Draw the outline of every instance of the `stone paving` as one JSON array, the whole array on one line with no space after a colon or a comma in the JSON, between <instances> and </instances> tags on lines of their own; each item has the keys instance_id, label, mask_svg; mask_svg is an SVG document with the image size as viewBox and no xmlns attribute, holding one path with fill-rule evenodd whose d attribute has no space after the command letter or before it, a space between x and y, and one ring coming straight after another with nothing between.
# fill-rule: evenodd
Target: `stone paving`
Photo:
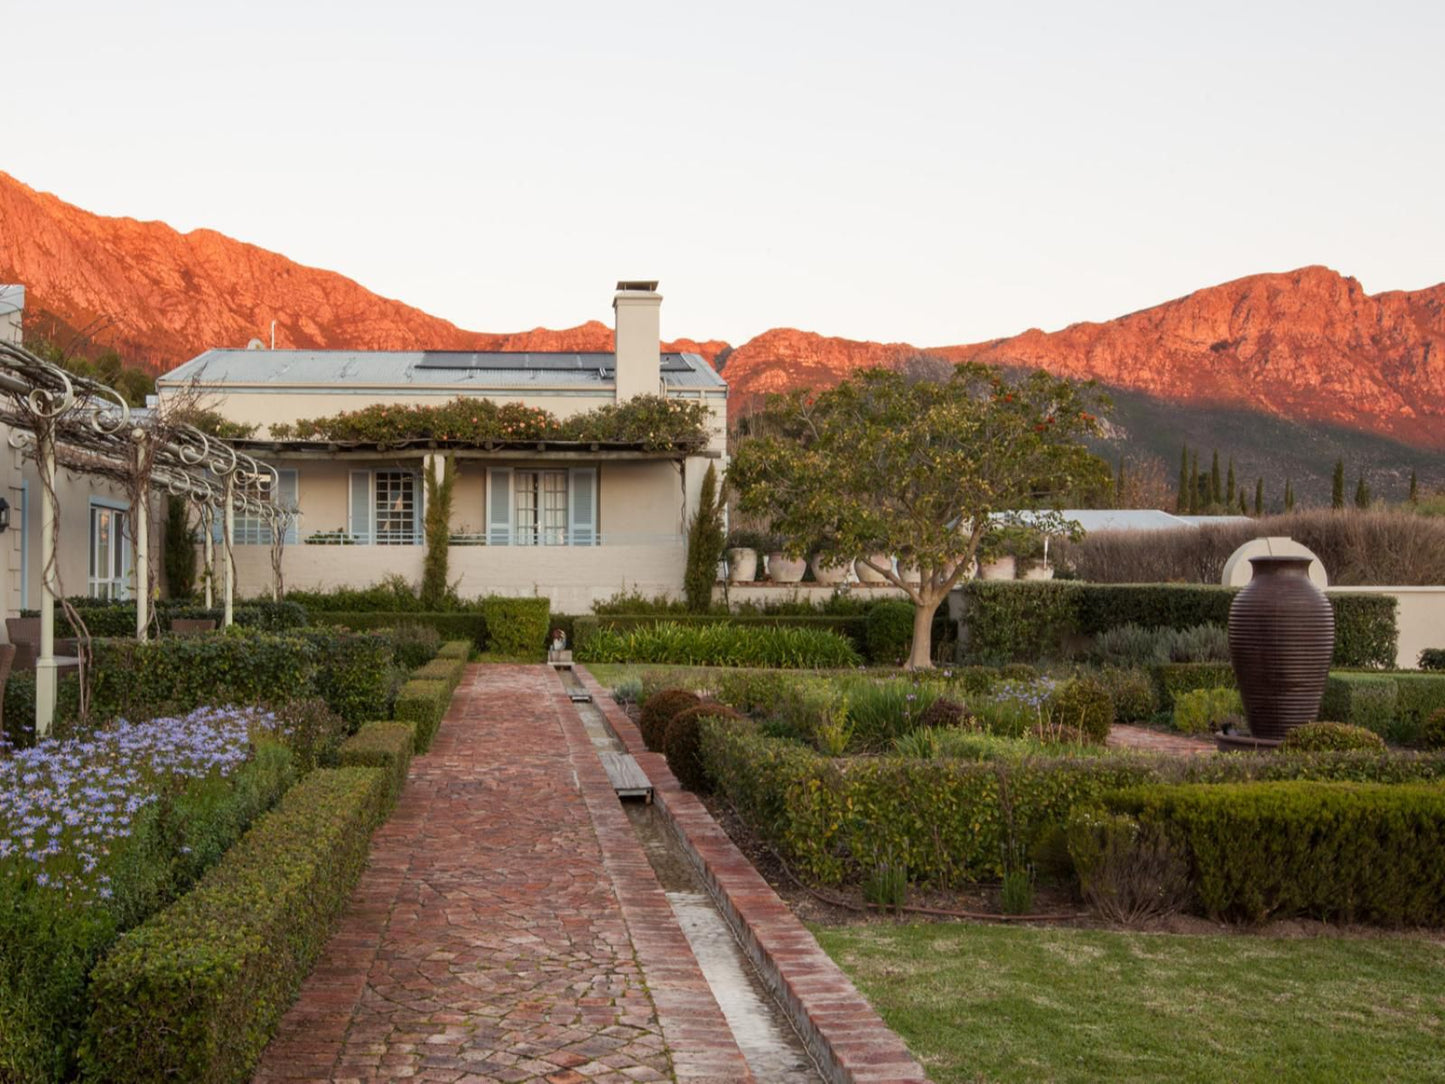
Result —
<instances>
[{"instance_id":1,"label":"stone paving","mask_svg":"<svg viewBox=\"0 0 1445 1084\"><path fill-rule=\"evenodd\" d=\"M1108 746L1179 756L1191 756L1216 752L1217 747L1212 737L1199 737L1168 733L1143 727L1116 723L1111 729L1106 742Z\"/></svg>"},{"instance_id":2,"label":"stone paving","mask_svg":"<svg viewBox=\"0 0 1445 1084\"><path fill-rule=\"evenodd\" d=\"M643 1081L748 1081L753 1080L557 675L543 667L473 666L457 692L430 754L416 760L398 808L374 838L370 863L335 936L264 1055L255 1080L389 1080L627 1084Z\"/></svg>"}]
</instances>

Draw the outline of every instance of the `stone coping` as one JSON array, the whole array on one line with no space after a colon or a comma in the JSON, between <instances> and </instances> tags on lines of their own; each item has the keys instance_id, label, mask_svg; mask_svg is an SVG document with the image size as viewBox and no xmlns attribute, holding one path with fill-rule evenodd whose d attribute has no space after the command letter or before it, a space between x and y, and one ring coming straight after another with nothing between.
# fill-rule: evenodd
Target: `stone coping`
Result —
<instances>
[{"instance_id":1,"label":"stone coping","mask_svg":"<svg viewBox=\"0 0 1445 1084\"><path fill-rule=\"evenodd\" d=\"M827 1079L838 1084L927 1084L928 1077L904 1045L722 829L697 797L681 788L660 754L648 752L634 723L583 665L573 668L612 730L654 784L655 800L766 984L784 1009Z\"/></svg>"}]
</instances>

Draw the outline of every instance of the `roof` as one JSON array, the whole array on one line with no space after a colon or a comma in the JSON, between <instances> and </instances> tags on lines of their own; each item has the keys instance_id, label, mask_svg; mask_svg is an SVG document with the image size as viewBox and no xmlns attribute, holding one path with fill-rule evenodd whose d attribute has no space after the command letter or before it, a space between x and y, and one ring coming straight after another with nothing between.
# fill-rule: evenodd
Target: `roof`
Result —
<instances>
[{"instance_id":1,"label":"roof","mask_svg":"<svg viewBox=\"0 0 1445 1084\"><path fill-rule=\"evenodd\" d=\"M0 315L16 312L23 312L25 305L25 287L21 285L6 285L0 284Z\"/></svg>"},{"instance_id":2,"label":"roof","mask_svg":"<svg viewBox=\"0 0 1445 1084\"><path fill-rule=\"evenodd\" d=\"M1227 516L1180 516L1155 509L1063 509L1058 513L1065 522L1077 523L1084 532L1109 531L1144 531L1177 530L1247 520L1247 517ZM1020 517L1026 520L1031 513L1024 512Z\"/></svg>"},{"instance_id":3,"label":"roof","mask_svg":"<svg viewBox=\"0 0 1445 1084\"><path fill-rule=\"evenodd\" d=\"M397 388L428 386L493 390L568 387L583 389L611 387L615 379L615 355L610 352L506 352L210 349L161 377L157 384L168 385L196 382L203 385L259 385L328 390L339 384ZM690 353L662 353L661 373L666 389L726 389L726 383L699 354Z\"/></svg>"}]
</instances>

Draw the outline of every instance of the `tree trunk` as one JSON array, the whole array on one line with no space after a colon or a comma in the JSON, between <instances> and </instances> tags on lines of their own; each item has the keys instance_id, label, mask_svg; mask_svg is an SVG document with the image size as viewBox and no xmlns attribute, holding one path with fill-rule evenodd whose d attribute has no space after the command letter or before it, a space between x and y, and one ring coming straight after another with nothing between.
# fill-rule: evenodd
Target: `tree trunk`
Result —
<instances>
[{"instance_id":1,"label":"tree trunk","mask_svg":"<svg viewBox=\"0 0 1445 1084\"><path fill-rule=\"evenodd\" d=\"M910 656L907 664L909 669L920 670L932 668L931 633L934 614L946 593L929 598L934 592L926 590L919 594L920 601L915 603L914 626Z\"/></svg>"}]
</instances>

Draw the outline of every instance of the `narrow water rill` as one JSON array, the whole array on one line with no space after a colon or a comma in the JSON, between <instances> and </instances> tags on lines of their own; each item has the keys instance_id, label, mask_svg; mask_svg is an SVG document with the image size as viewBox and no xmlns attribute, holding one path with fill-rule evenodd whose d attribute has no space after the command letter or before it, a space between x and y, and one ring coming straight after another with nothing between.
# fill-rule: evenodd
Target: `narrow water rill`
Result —
<instances>
[{"instance_id":1,"label":"narrow water rill","mask_svg":"<svg viewBox=\"0 0 1445 1084\"><path fill-rule=\"evenodd\" d=\"M624 801L624 809L737 1043L756 1079L774 1084L819 1084L824 1080L783 1010L771 996L685 854L677 838L655 806L644 800ZM574 695L574 705L598 754L625 755L622 746L595 705ZM570 671L561 670L562 681L570 694L584 693L582 685Z\"/></svg>"}]
</instances>

